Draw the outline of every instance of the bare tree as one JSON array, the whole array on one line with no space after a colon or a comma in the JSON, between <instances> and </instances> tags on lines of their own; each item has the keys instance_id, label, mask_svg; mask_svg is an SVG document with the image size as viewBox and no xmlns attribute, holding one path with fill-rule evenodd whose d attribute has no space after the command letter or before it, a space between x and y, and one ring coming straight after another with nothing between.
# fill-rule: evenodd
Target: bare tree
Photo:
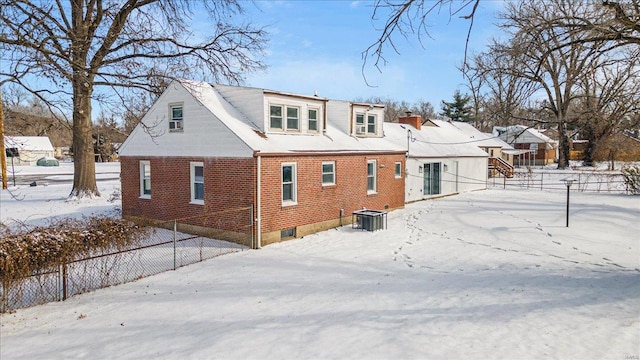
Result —
<instances>
[{"instance_id":1,"label":"bare tree","mask_svg":"<svg viewBox=\"0 0 640 360\"><path fill-rule=\"evenodd\" d=\"M363 62L362 70L363 72L369 58L373 59L374 65L378 70L386 64L385 51L389 46L395 53L399 53L394 41L394 35L397 34L406 39L410 36L416 36L422 45L424 37L430 38L429 22L432 17L439 16L443 13L450 17L458 17L469 20L469 28L466 41L467 45L473 25L474 16L480 0L464 0L460 1L450 0L437 0L433 1L415 0L375 0L372 21L377 21L379 16L384 17L384 24L380 30L380 35L375 42L365 49L362 54ZM467 47L465 45L465 60Z\"/></svg>"},{"instance_id":2,"label":"bare tree","mask_svg":"<svg viewBox=\"0 0 640 360\"><path fill-rule=\"evenodd\" d=\"M517 67L522 67L520 60L509 52L489 51L475 55L471 58L466 69L460 68L468 82L468 86L472 91L476 116L483 119L481 123L475 125L480 128L489 129L493 126L505 126L512 125L514 121L524 121L531 125L537 125L542 121L540 117L532 115L531 111L527 110L529 101L534 93L540 89L540 85L518 75ZM499 49L502 45L495 40L489 48Z\"/></svg>"},{"instance_id":3,"label":"bare tree","mask_svg":"<svg viewBox=\"0 0 640 360\"><path fill-rule=\"evenodd\" d=\"M613 135L624 133L630 120L638 116L640 111L640 55L639 50L623 52L624 58L617 57L611 58L608 53L602 55L608 58L600 62L598 67L594 67L583 75L578 84L581 92L576 108L580 131L582 138L588 141L585 153L584 163L588 166L593 164L598 147L611 146L612 142L606 140ZM613 170L614 165L612 161L609 168Z\"/></svg>"},{"instance_id":4,"label":"bare tree","mask_svg":"<svg viewBox=\"0 0 640 360\"><path fill-rule=\"evenodd\" d=\"M502 26L504 30L511 34L511 39L505 43L496 43L489 51L513 57L521 66L514 68L514 76L535 84L540 87L539 96L545 98L546 110L554 114L554 122L559 134L559 149L558 168L567 168L569 159L569 143L567 133L568 126L576 119L571 116L572 114L577 85L584 73L594 66L593 62L602 52L602 42L585 44L576 41L571 46L559 46L563 38L552 20L560 9L567 13L584 14L593 13L593 8L589 3L571 2L560 0L543 0L532 2L524 1L517 3L508 3L506 11L503 15L504 22ZM577 37L585 34L575 33Z\"/></svg>"},{"instance_id":5,"label":"bare tree","mask_svg":"<svg viewBox=\"0 0 640 360\"><path fill-rule=\"evenodd\" d=\"M242 22L233 15L242 14L245 3L239 0L202 1L176 0L78 0L62 1L0 0L0 48L3 52L3 66L0 70L0 84L10 82L20 86L63 113L71 113L73 126L74 180L70 196L99 196L96 182L92 138L92 102L99 101L106 106L114 93L124 94L131 90L154 91L170 78L200 76L218 81L241 82L243 73L261 68L263 64L252 56L263 51L266 34L264 30ZM205 16L209 22L208 26L193 26L195 16Z\"/></svg>"},{"instance_id":6,"label":"bare tree","mask_svg":"<svg viewBox=\"0 0 640 360\"><path fill-rule=\"evenodd\" d=\"M624 46L630 46L635 47L640 46L640 0L632 0L610 1L605 0L600 2L593 2L593 12L581 14L568 11L560 7L553 18L549 19L558 30L559 36L558 47L570 46L576 43L594 43L606 42L609 49ZM577 32L581 36L574 36Z\"/></svg>"}]
</instances>

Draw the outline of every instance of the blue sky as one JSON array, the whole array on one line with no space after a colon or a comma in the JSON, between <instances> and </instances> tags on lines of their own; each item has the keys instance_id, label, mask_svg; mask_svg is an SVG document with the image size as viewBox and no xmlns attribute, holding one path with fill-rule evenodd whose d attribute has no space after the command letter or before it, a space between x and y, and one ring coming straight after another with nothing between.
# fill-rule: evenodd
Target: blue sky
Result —
<instances>
[{"instance_id":1,"label":"blue sky","mask_svg":"<svg viewBox=\"0 0 640 360\"><path fill-rule=\"evenodd\" d=\"M404 38L397 33L394 39L401 54L395 54L391 48L386 49L387 64L381 68L381 74L374 66L371 58L364 69L368 82L376 87L367 86L362 74L362 52L377 39L379 33L375 28L383 26L382 18L377 22L372 21L373 1L335 1L256 1L257 9L251 9L247 15L255 25L268 25L270 40L264 60L269 67L265 72L247 75L245 85L269 89L310 95L317 91L318 95L332 99L353 100L375 96L413 103L421 99L431 102L435 109L439 112L441 100L451 100L456 89L466 92L462 75L455 67L463 61L469 21L457 18L449 19L448 9L431 16L430 38L424 38L421 44L417 37ZM477 11L468 51L481 51L497 31L494 25L496 12L502 8L502 1L481 1Z\"/></svg>"}]
</instances>

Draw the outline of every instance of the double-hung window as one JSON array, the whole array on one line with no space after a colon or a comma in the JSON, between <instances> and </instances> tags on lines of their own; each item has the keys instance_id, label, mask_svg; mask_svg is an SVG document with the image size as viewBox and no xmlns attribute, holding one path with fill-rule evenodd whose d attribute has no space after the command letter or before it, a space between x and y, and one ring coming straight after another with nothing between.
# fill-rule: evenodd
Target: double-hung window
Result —
<instances>
[{"instance_id":1,"label":"double-hung window","mask_svg":"<svg viewBox=\"0 0 640 360\"><path fill-rule=\"evenodd\" d=\"M402 176L402 163L400 162L395 162L395 178L401 178Z\"/></svg>"},{"instance_id":2,"label":"double-hung window","mask_svg":"<svg viewBox=\"0 0 640 360\"><path fill-rule=\"evenodd\" d=\"M297 184L296 163L283 163L282 166L282 203L284 206L289 205L295 205L297 202Z\"/></svg>"},{"instance_id":3,"label":"double-hung window","mask_svg":"<svg viewBox=\"0 0 640 360\"><path fill-rule=\"evenodd\" d=\"M367 193L369 194L376 193L377 189L377 180L376 167L377 161L375 160L371 160L367 161Z\"/></svg>"},{"instance_id":4,"label":"double-hung window","mask_svg":"<svg viewBox=\"0 0 640 360\"><path fill-rule=\"evenodd\" d=\"M313 132L317 132L318 130L318 109L314 109L310 108L309 110L308 108L308 130Z\"/></svg>"},{"instance_id":5,"label":"double-hung window","mask_svg":"<svg viewBox=\"0 0 640 360\"><path fill-rule=\"evenodd\" d=\"M183 105L171 105L170 108L169 131L183 131Z\"/></svg>"},{"instance_id":6,"label":"double-hung window","mask_svg":"<svg viewBox=\"0 0 640 360\"><path fill-rule=\"evenodd\" d=\"M362 135L366 134L365 115L363 114L356 114L356 134L361 135Z\"/></svg>"},{"instance_id":7,"label":"double-hung window","mask_svg":"<svg viewBox=\"0 0 640 360\"><path fill-rule=\"evenodd\" d=\"M204 204L204 167L202 162L190 162L191 186L191 203L198 204Z\"/></svg>"},{"instance_id":8,"label":"double-hung window","mask_svg":"<svg viewBox=\"0 0 640 360\"><path fill-rule=\"evenodd\" d=\"M322 162L322 185L325 186L331 185L335 185L335 162L333 161L325 161L327 162Z\"/></svg>"},{"instance_id":9,"label":"double-hung window","mask_svg":"<svg viewBox=\"0 0 640 360\"><path fill-rule=\"evenodd\" d=\"M273 129L283 129L283 107L278 105L271 105L270 108L270 128Z\"/></svg>"},{"instance_id":10,"label":"double-hung window","mask_svg":"<svg viewBox=\"0 0 640 360\"><path fill-rule=\"evenodd\" d=\"M269 126L271 130L292 131L300 131L300 110L298 107L279 105L270 105L269 115L270 113L269 122Z\"/></svg>"},{"instance_id":11,"label":"double-hung window","mask_svg":"<svg viewBox=\"0 0 640 360\"><path fill-rule=\"evenodd\" d=\"M140 198L151 198L151 176L150 161L140 161L139 165L140 173Z\"/></svg>"},{"instance_id":12,"label":"double-hung window","mask_svg":"<svg viewBox=\"0 0 640 360\"><path fill-rule=\"evenodd\" d=\"M374 115L368 115L367 118L367 133L370 134L376 134L376 116Z\"/></svg>"},{"instance_id":13,"label":"double-hung window","mask_svg":"<svg viewBox=\"0 0 640 360\"><path fill-rule=\"evenodd\" d=\"M356 128L356 135L375 135L377 126L377 118L375 114L370 114L356 113L356 120L355 124Z\"/></svg>"},{"instance_id":14,"label":"double-hung window","mask_svg":"<svg viewBox=\"0 0 640 360\"><path fill-rule=\"evenodd\" d=\"M287 111L287 129L285 130L299 130L299 108L295 107L286 107Z\"/></svg>"}]
</instances>

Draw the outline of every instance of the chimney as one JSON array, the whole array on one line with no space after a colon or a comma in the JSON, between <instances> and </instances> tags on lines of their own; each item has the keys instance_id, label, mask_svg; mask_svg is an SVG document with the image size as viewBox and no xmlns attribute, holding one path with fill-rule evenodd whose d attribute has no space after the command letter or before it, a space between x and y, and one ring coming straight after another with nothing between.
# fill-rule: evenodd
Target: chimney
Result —
<instances>
[{"instance_id":1,"label":"chimney","mask_svg":"<svg viewBox=\"0 0 640 360\"><path fill-rule=\"evenodd\" d=\"M405 112L406 116L398 118L398 122L402 124L405 124L410 125L419 130L421 129L422 120L420 115L413 115L410 111L406 111L408 112Z\"/></svg>"}]
</instances>

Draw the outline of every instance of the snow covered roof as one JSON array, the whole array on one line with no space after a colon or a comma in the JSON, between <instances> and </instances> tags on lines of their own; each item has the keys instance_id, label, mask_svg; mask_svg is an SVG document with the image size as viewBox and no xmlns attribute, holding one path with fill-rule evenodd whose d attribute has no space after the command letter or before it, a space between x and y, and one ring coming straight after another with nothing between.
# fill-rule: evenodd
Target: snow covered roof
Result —
<instances>
[{"instance_id":1,"label":"snow covered roof","mask_svg":"<svg viewBox=\"0 0 640 360\"><path fill-rule=\"evenodd\" d=\"M447 121L437 120L429 120L436 126L423 126L418 130L410 125L395 123L385 123L385 138L399 145L404 145L405 150L409 146L409 156L416 157L488 157L487 153L482 150L474 143L469 141L469 137Z\"/></svg>"},{"instance_id":2,"label":"snow covered roof","mask_svg":"<svg viewBox=\"0 0 640 360\"><path fill-rule=\"evenodd\" d=\"M488 133L484 133L480 131L470 124L463 122L455 122L449 122L457 128L462 132L467 135L473 141L476 146L483 147L495 147L507 150L509 149L513 149L513 147L501 139L497 136Z\"/></svg>"},{"instance_id":3,"label":"snow covered roof","mask_svg":"<svg viewBox=\"0 0 640 360\"><path fill-rule=\"evenodd\" d=\"M538 130L521 125L512 125L514 126L502 127L494 127L493 134L498 136L509 144L522 143L555 143L552 139L538 131Z\"/></svg>"},{"instance_id":4,"label":"snow covered roof","mask_svg":"<svg viewBox=\"0 0 640 360\"><path fill-rule=\"evenodd\" d=\"M258 126L250 121L246 116L224 98L216 88L210 84L202 82L182 81L188 91L203 105L254 151L262 153L286 153L331 151L329 152L386 151L405 151L404 147L399 146L383 138L358 138L345 133L328 124L324 136L318 135L262 133ZM298 96L290 93L279 93L288 96ZM275 91L262 89L262 91L275 93ZM300 97L310 98L301 94ZM317 97L310 97L316 99L324 100Z\"/></svg>"},{"instance_id":5,"label":"snow covered roof","mask_svg":"<svg viewBox=\"0 0 640 360\"><path fill-rule=\"evenodd\" d=\"M18 148L19 151L55 151L50 140L47 136L5 136L5 148Z\"/></svg>"}]
</instances>

